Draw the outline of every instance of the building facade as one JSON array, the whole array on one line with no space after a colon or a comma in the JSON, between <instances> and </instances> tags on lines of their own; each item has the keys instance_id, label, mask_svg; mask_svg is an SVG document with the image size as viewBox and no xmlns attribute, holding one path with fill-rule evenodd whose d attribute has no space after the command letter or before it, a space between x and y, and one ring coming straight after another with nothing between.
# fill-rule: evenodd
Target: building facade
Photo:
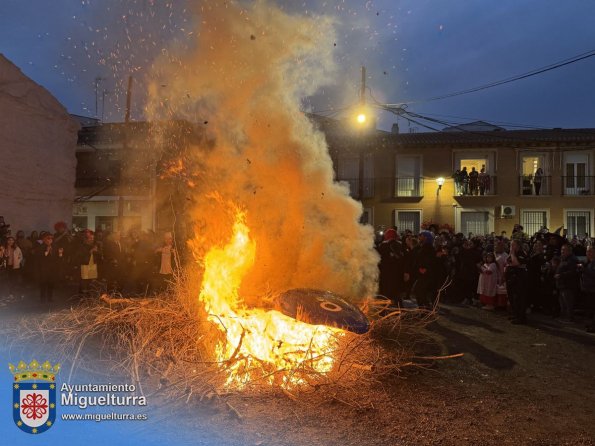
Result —
<instances>
[{"instance_id":1,"label":"building facade","mask_svg":"<svg viewBox=\"0 0 595 446\"><path fill-rule=\"evenodd\" d=\"M143 122L100 124L83 127L79 133L76 155L77 160L76 175L76 197L72 210L72 224L75 229L86 228L111 232L115 231L148 230L158 232L171 231L176 224L176 219L180 223L184 220L175 215L183 212L184 198L180 191L180 178L184 176L182 170L175 170L170 174L172 164L183 162L184 150L201 139L196 128L185 122L173 121L152 123Z\"/></svg>"},{"instance_id":2,"label":"building facade","mask_svg":"<svg viewBox=\"0 0 595 446\"><path fill-rule=\"evenodd\" d=\"M400 230L410 229L416 233L431 222L440 226L449 225L456 232L479 234L511 232L515 223L520 223L527 233L534 233L544 227L554 230L562 226L570 236L595 236L595 174L594 167L595 145L595 129L507 130L496 128L490 131L453 130L438 132L397 134L374 131L342 134L337 124L322 119L320 128L326 133L338 180L348 183L352 197L362 201L364 210L363 221L378 227L396 226ZM458 181L461 177L454 173L464 169L484 173L469 182Z\"/></svg>"}]
</instances>

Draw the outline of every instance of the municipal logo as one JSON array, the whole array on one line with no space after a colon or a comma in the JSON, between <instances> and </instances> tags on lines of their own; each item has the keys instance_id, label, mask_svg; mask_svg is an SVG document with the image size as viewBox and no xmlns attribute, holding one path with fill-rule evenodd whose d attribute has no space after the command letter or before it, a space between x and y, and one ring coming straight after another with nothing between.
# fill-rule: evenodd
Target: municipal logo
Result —
<instances>
[{"instance_id":1,"label":"municipal logo","mask_svg":"<svg viewBox=\"0 0 595 446\"><path fill-rule=\"evenodd\" d=\"M54 366L47 361L41 365L34 359L29 365L22 361L16 366L9 364L9 368L14 377L13 384L13 418L17 427L23 431L32 434L42 433L49 429L54 424L56 417L56 375L60 369L59 363Z\"/></svg>"}]
</instances>

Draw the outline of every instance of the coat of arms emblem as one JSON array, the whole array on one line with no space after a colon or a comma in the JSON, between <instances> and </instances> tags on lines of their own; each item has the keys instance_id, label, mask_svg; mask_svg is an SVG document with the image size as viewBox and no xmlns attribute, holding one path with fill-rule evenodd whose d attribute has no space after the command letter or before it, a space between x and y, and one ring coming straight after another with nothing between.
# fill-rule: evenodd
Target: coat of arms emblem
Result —
<instances>
[{"instance_id":1,"label":"coat of arms emblem","mask_svg":"<svg viewBox=\"0 0 595 446\"><path fill-rule=\"evenodd\" d=\"M41 365L34 359L30 364L20 361L17 366L9 364L9 368L14 377L13 384L13 418L17 427L25 432L33 434L43 433L54 424L56 416L56 375L60 369L59 363L53 366L48 360Z\"/></svg>"}]
</instances>

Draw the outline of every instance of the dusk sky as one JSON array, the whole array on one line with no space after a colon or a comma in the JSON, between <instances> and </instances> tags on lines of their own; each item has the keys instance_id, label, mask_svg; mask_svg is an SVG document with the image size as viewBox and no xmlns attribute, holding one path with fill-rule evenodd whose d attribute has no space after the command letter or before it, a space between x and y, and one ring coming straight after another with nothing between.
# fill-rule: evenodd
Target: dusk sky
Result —
<instances>
[{"instance_id":1,"label":"dusk sky","mask_svg":"<svg viewBox=\"0 0 595 446\"><path fill-rule=\"evenodd\" d=\"M595 49L595 3L582 0L525 0L477 1L383 0L371 1L339 0L281 2L291 13L332 15L337 21L337 39L329 38L341 75L336 79L329 79L328 84L317 96L304 101L305 106L324 111L357 103L361 64L366 65L371 93L381 102L421 101L409 105L409 111L457 123L480 119L498 123L526 124L541 127L595 127L595 57L530 78L478 92L438 101L423 102L428 98L478 86L532 70ZM123 121L124 87L128 74L135 77L133 119L143 119L144 81L153 58L166 52L172 39L182 42L199 29L187 10L185 1L125 0L0 0L0 52L22 69L24 73L53 93L71 113L95 116L95 77L100 76L98 115L102 113L101 100L105 89L105 121ZM380 126L388 129L395 116L380 116ZM407 132L408 123L401 119L401 128Z\"/></svg>"}]
</instances>

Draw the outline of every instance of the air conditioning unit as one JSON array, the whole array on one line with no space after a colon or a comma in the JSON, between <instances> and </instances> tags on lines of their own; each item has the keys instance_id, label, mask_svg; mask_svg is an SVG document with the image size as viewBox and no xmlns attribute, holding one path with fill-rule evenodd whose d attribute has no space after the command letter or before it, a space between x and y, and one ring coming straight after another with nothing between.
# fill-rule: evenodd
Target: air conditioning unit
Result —
<instances>
[{"instance_id":1,"label":"air conditioning unit","mask_svg":"<svg viewBox=\"0 0 595 446\"><path fill-rule=\"evenodd\" d=\"M500 214L501 218L505 218L512 217L516 215L516 206L512 205L501 205L500 210Z\"/></svg>"}]
</instances>

